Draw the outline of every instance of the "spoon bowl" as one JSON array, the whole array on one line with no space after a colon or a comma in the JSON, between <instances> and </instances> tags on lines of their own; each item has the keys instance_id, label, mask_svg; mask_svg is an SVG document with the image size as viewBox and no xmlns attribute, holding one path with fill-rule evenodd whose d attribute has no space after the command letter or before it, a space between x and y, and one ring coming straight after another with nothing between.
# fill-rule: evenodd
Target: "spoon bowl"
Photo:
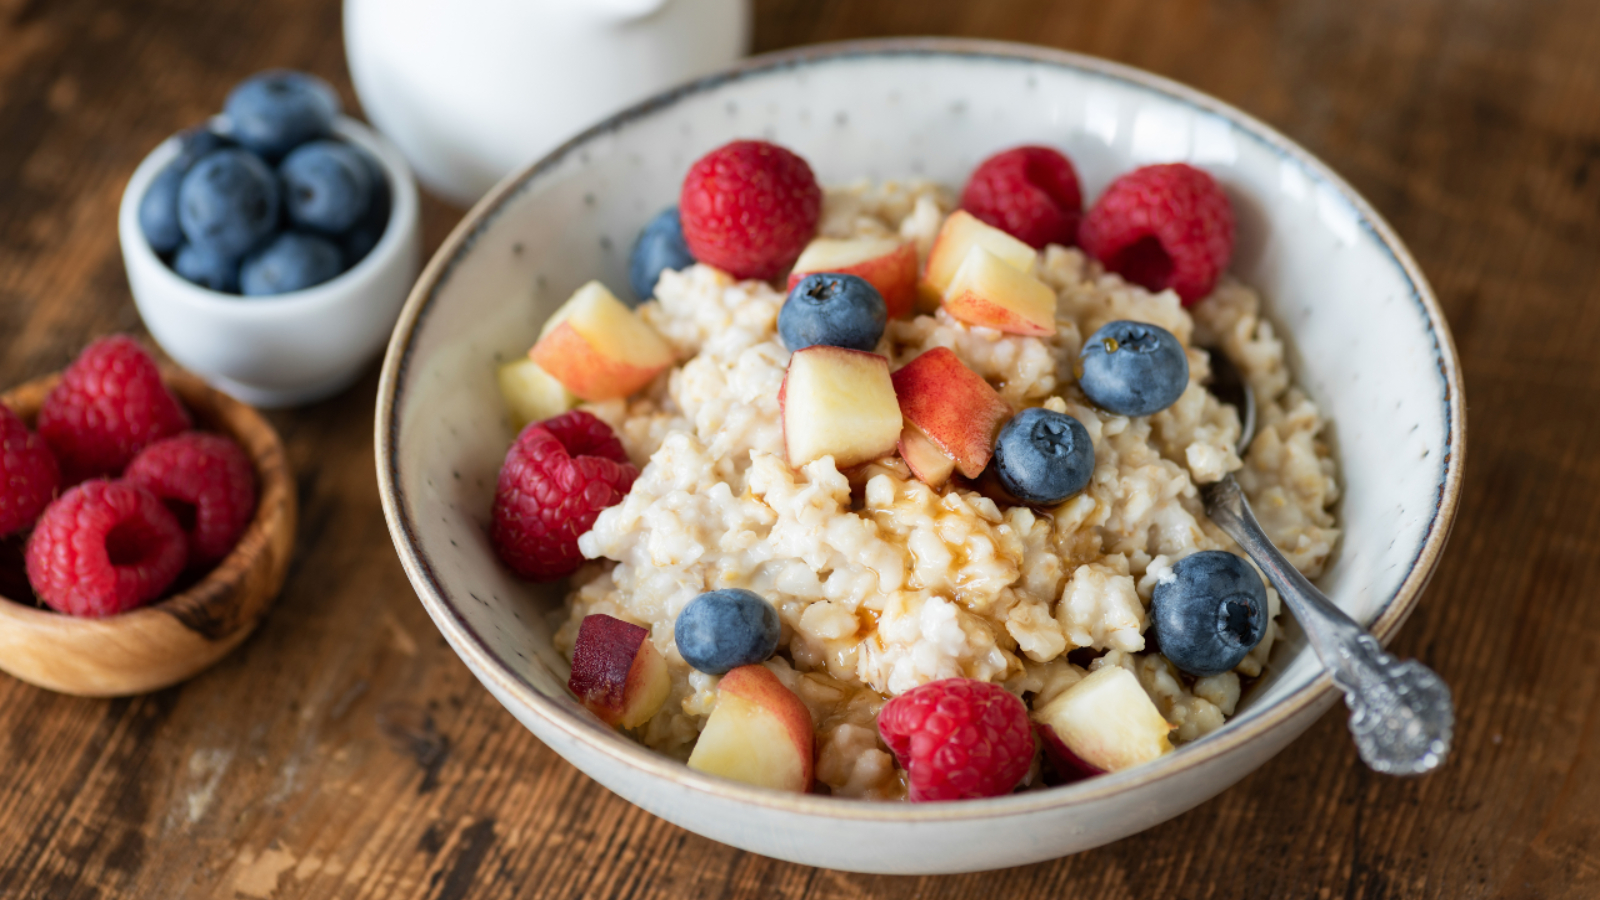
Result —
<instances>
[{"instance_id":1,"label":"spoon bowl","mask_svg":"<svg viewBox=\"0 0 1600 900\"><path fill-rule=\"evenodd\" d=\"M1241 426L1240 435L1236 444L1236 452L1242 458L1254 437L1257 423L1257 406L1253 391L1248 382L1225 352L1218 348L1207 348L1210 360L1211 379L1206 388L1221 402L1234 407L1238 414Z\"/></svg>"}]
</instances>

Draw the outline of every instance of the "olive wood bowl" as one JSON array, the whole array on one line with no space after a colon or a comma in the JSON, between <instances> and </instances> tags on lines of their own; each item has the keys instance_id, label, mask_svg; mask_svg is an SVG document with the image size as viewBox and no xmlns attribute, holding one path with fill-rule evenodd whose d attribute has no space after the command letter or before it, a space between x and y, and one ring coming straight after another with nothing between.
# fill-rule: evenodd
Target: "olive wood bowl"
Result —
<instances>
[{"instance_id":1,"label":"olive wood bowl","mask_svg":"<svg viewBox=\"0 0 1600 900\"><path fill-rule=\"evenodd\" d=\"M94 697L128 696L166 688L204 671L241 643L260 622L284 583L296 532L297 507L292 475L278 434L255 410L215 390L191 374L165 369L162 377L190 411L198 427L224 434L237 441L254 463L257 479L257 505L252 521L231 553L191 587L137 609L102 619L77 618L0 596L0 670L38 686L69 694ZM36 379L0 396L1 401L31 425L44 398L59 380L59 374Z\"/></svg>"}]
</instances>

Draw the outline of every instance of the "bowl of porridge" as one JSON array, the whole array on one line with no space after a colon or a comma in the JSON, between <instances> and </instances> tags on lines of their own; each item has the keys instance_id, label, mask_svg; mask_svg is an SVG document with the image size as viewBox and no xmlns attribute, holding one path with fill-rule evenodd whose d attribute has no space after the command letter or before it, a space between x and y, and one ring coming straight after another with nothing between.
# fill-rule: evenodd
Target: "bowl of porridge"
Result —
<instances>
[{"instance_id":1,"label":"bowl of porridge","mask_svg":"<svg viewBox=\"0 0 1600 900\"><path fill-rule=\"evenodd\" d=\"M1446 324L1421 272L1381 217L1318 160L1250 117L1182 86L1106 61L1011 44L922 39L830 45L763 57L619 113L501 184L457 228L420 279L389 345L377 417L378 468L385 511L406 573L441 632L489 691L541 740L625 799L695 832L763 854L819 866L888 873L959 872L1022 864L1094 847L1166 820L1216 795L1286 746L1339 698L1299 629L1204 511L1197 488L1233 472L1275 544L1344 610L1387 640L1419 600L1454 516L1465 439L1460 376ZM731 146L795 156L816 188L788 192L771 225L798 252L769 265L706 230L716 211L684 186ZM1260 593L1238 616L1250 638L1219 664L1153 612L1224 569ZM1086 223L1028 214L1028 204L974 195L976 180L1039 186L1065 209L1055 158L1067 159ZM1150 341L1166 350L1159 403L1104 385L1105 357ZM1241 454L1239 416L1208 390L1212 354L1223 353L1255 389L1259 425ZM630 279L660 214L679 202L689 256ZM1162 191L1204 227L1133 233L1124 197ZM577 526L557 517L544 476L588 511ZM1197 234L1202 249L1151 259L1148 241ZM805 292L850 312L797 321Z\"/></svg>"}]
</instances>

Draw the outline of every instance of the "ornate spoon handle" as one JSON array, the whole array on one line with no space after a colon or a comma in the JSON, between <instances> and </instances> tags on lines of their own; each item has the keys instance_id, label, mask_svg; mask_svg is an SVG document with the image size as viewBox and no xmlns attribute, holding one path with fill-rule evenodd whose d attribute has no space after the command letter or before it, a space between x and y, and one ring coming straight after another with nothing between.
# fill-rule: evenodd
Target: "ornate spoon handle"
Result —
<instances>
[{"instance_id":1,"label":"ornate spoon handle","mask_svg":"<svg viewBox=\"0 0 1600 900\"><path fill-rule=\"evenodd\" d=\"M1327 598L1284 558L1263 532L1235 479L1231 475L1202 489L1209 516L1242 547L1267 576L1304 629L1321 660L1343 692L1351 713L1349 726L1363 760L1376 772L1399 775L1423 774L1439 766L1447 756L1453 735L1453 704L1448 686L1431 669L1414 660L1398 660L1379 646L1376 640Z\"/></svg>"}]
</instances>

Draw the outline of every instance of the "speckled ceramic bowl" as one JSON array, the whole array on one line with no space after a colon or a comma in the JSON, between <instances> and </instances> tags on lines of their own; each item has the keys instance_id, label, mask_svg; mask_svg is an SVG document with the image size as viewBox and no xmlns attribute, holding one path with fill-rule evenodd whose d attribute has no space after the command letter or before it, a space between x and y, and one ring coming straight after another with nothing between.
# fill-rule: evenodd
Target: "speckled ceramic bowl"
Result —
<instances>
[{"instance_id":1,"label":"speckled ceramic bowl","mask_svg":"<svg viewBox=\"0 0 1600 900\"><path fill-rule=\"evenodd\" d=\"M681 176L696 157L733 138L775 139L805 156L825 183L924 175L958 186L980 158L1020 142L1059 145L1074 159L1092 198L1119 172L1150 162L1186 160L1214 172L1234 198L1241 225L1234 270L1266 297L1272 317L1291 345L1297 378L1330 416L1344 483L1342 546L1319 586L1384 639L1404 622L1436 563L1456 508L1464 445L1462 383L1448 331L1428 285L1400 241L1364 200L1309 154L1257 121L1210 98L1151 75L1097 59L1014 45L936 39L828 45L753 60L732 71L667 93L607 120L506 181L481 201L435 256L407 303L388 350L377 414L377 462L385 511L405 570L440 630L485 686L527 727L581 770L643 808L701 834L760 853L815 865L874 872L929 873L986 869L1032 862L1103 844L1170 818L1219 793L1283 748L1337 701L1337 693L1297 631L1276 646L1269 670L1225 728L1146 766L1056 789L963 803L893 804L776 793L703 775L626 739L585 712L565 690L568 664L553 648L546 612L560 607L563 587L522 584L496 562L485 531L497 469L511 438L494 382L494 362L526 350L546 315L590 277L625 286L626 253L640 225L676 197Z\"/></svg>"}]
</instances>

